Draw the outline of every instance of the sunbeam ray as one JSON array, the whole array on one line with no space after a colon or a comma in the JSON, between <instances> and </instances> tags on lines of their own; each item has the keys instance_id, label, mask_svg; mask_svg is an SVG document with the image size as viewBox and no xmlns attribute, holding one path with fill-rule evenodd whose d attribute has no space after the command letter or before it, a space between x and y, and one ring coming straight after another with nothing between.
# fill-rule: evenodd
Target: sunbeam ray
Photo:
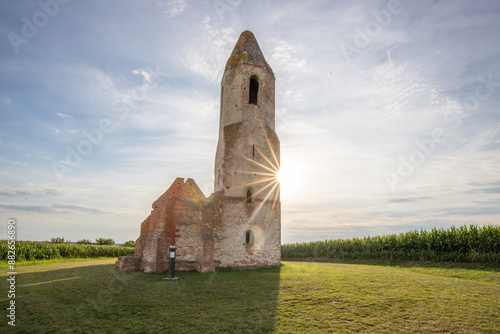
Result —
<instances>
[{"instance_id":1,"label":"sunbeam ray","mask_svg":"<svg viewBox=\"0 0 500 334\"><path fill-rule=\"evenodd\" d=\"M280 168L280 164L273 149L268 137L264 128L263 124L261 123L260 125L263 133L274 160L276 164L277 170L281 169Z\"/></svg>"},{"instance_id":2,"label":"sunbeam ray","mask_svg":"<svg viewBox=\"0 0 500 334\"><path fill-rule=\"evenodd\" d=\"M276 172L280 170L279 169L276 165L275 167L274 164L263 154L261 150L258 147L256 148L258 153L267 161Z\"/></svg>"},{"instance_id":3,"label":"sunbeam ray","mask_svg":"<svg viewBox=\"0 0 500 334\"><path fill-rule=\"evenodd\" d=\"M275 182L274 179L268 178L269 179L265 179L249 183L246 183L239 186L233 187L237 189L239 188L242 188L248 186L262 183L269 182Z\"/></svg>"},{"instance_id":4,"label":"sunbeam ray","mask_svg":"<svg viewBox=\"0 0 500 334\"><path fill-rule=\"evenodd\" d=\"M249 221L252 221L255 217L260 211L267 201L269 197L280 183L276 182L273 187L267 194L266 196L253 212L251 217L250 217ZM266 187L268 187L274 184L271 184Z\"/></svg>"},{"instance_id":5,"label":"sunbeam ray","mask_svg":"<svg viewBox=\"0 0 500 334\"><path fill-rule=\"evenodd\" d=\"M278 181L278 188L276 192L275 193L275 194L273 202L271 209L271 212L274 212L275 205L280 195L281 187L281 185ZM268 219L270 218L269 216Z\"/></svg>"},{"instance_id":6,"label":"sunbeam ray","mask_svg":"<svg viewBox=\"0 0 500 334\"><path fill-rule=\"evenodd\" d=\"M258 166L263 168L271 172L276 173L277 173L277 170L271 168L265 165L247 157L233 150L232 151L233 153L245 159L246 160L251 162L257 165Z\"/></svg>"},{"instance_id":7,"label":"sunbeam ray","mask_svg":"<svg viewBox=\"0 0 500 334\"><path fill-rule=\"evenodd\" d=\"M235 171L239 173L250 174L260 175L267 176L276 177L276 173L269 173L257 172L249 171L245 171L237 170L239 171Z\"/></svg>"},{"instance_id":8,"label":"sunbeam ray","mask_svg":"<svg viewBox=\"0 0 500 334\"><path fill-rule=\"evenodd\" d=\"M274 184L274 185L280 183L277 180L267 185L258 191L254 194L253 195L252 197L256 197L254 196L260 193L268 188Z\"/></svg>"}]
</instances>

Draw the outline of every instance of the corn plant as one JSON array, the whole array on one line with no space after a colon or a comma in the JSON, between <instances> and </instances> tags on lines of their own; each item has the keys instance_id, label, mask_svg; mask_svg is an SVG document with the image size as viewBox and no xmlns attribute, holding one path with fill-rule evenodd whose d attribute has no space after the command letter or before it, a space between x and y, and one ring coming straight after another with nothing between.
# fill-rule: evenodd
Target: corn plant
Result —
<instances>
[{"instance_id":1,"label":"corn plant","mask_svg":"<svg viewBox=\"0 0 500 334\"><path fill-rule=\"evenodd\" d=\"M22 241L16 241L15 245L16 257L16 261L31 260L37 260L61 258L85 258L108 257L116 257L135 253L133 247L113 246L107 246L80 244L75 244L61 243L57 244L48 242ZM7 240L0 240L0 261L6 261L9 249Z\"/></svg>"},{"instance_id":2,"label":"corn plant","mask_svg":"<svg viewBox=\"0 0 500 334\"><path fill-rule=\"evenodd\" d=\"M494 226L490 225L481 227L473 225L457 227L446 229L416 230L405 233L372 237L332 240L304 243L287 244L281 246L282 258L303 258L312 257L358 259L412 260L469 262L481 262L500 263L500 226Z\"/></svg>"}]
</instances>

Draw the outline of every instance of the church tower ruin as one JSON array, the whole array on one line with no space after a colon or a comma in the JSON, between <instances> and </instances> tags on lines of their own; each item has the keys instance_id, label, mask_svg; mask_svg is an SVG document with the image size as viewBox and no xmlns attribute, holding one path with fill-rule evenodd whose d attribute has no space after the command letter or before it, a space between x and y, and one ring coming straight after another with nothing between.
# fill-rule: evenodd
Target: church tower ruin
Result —
<instances>
[{"instance_id":1,"label":"church tower ruin","mask_svg":"<svg viewBox=\"0 0 500 334\"><path fill-rule=\"evenodd\" d=\"M141 226L141 233L136 242L135 255L122 257L117 262L117 267L124 271L165 272L169 265L168 247L172 244L167 232L175 227L179 229L180 237L176 239L177 253L177 270L197 270L203 272L213 271L217 267L258 268L280 265L281 257L280 243L281 233L281 207L277 175L280 163L280 143L275 131L275 77L252 32L244 31L240 36L226 64L221 84L219 136L215 160L214 181L214 193L206 198L192 179L177 178L169 189L153 203L153 209Z\"/></svg>"},{"instance_id":2,"label":"church tower ruin","mask_svg":"<svg viewBox=\"0 0 500 334\"><path fill-rule=\"evenodd\" d=\"M215 164L215 177L214 194L221 201L222 211L221 216L223 236L220 249L223 262L245 265L246 262L265 266L280 265L280 226L281 214L279 195L279 185L276 178L279 167L280 144L275 131L275 79L273 71L267 62L253 34L249 31L243 31L226 65L221 84L221 97L219 135Z\"/></svg>"}]
</instances>

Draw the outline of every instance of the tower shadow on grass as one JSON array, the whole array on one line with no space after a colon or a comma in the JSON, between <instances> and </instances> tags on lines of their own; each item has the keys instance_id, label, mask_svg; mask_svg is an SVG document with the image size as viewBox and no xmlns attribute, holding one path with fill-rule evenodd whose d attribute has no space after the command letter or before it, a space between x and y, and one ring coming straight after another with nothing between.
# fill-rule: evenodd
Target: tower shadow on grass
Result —
<instances>
[{"instance_id":1,"label":"tower shadow on grass","mask_svg":"<svg viewBox=\"0 0 500 334\"><path fill-rule=\"evenodd\" d=\"M26 273L19 272L16 278L16 330L29 333L50 332L139 333L158 333L162 332L185 333L264 333L272 331L274 327L279 293L280 267L248 270L219 269L211 274L202 274L195 272L184 272L176 273L180 280L168 281L162 279L166 274L152 274L140 272L118 272L112 264L62 268L52 270L46 265L42 272L33 267ZM0 307L5 310L10 302L6 297L0 300ZM0 326L0 331L8 325L4 322ZM5 283L5 277L0 278Z\"/></svg>"}]
</instances>

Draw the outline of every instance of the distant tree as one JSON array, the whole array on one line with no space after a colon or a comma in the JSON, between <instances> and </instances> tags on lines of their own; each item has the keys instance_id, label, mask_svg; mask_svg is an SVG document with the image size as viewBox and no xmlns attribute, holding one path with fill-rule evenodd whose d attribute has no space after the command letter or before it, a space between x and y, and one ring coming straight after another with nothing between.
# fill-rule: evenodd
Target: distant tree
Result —
<instances>
[{"instance_id":1,"label":"distant tree","mask_svg":"<svg viewBox=\"0 0 500 334\"><path fill-rule=\"evenodd\" d=\"M64 237L54 237L56 238L51 238L51 243L61 243L68 242L70 241L65 241Z\"/></svg>"},{"instance_id":2,"label":"distant tree","mask_svg":"<svg viewBox=\"0 0 500 334\"><path fill-rule=\"evenodd\" d=\"M99 245L115 245L115 241L112 239L99 238L97 239L96 240L96 244Z\"/></svg>"},{"instance_id":3,"label":"distant tree","mask_svg":"<svg viewBox=\"0 0 500 334\"><path fill-rule=\"evenodd\" d=\"M88 239L84 239L77 241L77 244L92 244L92 241Z\"/></svg>"},{"instance_id":4,"label":"distant tree","mask_svg":"<svg viewBox=\"0 0 500 334\"><path fill-rule=\"evenodd\" d=\"M128 247L135 247L135 241L131 240L127 241L121 246Z\"/></svg>"}]
</instances>

